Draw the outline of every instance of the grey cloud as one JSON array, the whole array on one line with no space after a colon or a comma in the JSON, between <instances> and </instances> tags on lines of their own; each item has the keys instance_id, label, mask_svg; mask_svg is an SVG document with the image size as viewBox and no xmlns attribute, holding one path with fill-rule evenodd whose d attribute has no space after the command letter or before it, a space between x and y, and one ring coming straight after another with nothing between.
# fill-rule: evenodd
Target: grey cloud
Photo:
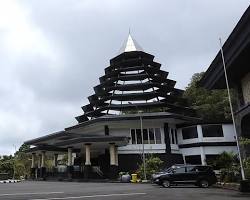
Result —
<instances>
[{"instance_id":1,"label":"grey cloud","mask_svg":"<svg viewBox=\"0 0 250 200\"><path fill-rule=\"evenodd\" d=\"M133 0L121 1L113 0L103 1L91 0L79 1L57 0L24 0L15 2L27 13L27 19L32 29L39 33L32 47L19 52L6 45L4 37L0 37L0 75L3 82L0 86L0 122L0 154L9 153L13 151L12 143L19 145L25 140L60 130L77 122L73 118L81 113L81 106L87 103L87 97L93 93L93 87L98 84L98 78L104 74L104 68L109 65L109 59L115 56L126 37L130 26L133 36L145 51L156 56L156 61L162 63L162 68L170 73L169 78L176 79L178 87L182 88L186 87L193 73L203 71L207 68L219 49L218 37L226 39L249 4L248 0L235 1L231 0L212 1L184 0L171 1L157 0ZM9 34L0 24L0 35L5 36Z\"/></svg>"}]
</instances>

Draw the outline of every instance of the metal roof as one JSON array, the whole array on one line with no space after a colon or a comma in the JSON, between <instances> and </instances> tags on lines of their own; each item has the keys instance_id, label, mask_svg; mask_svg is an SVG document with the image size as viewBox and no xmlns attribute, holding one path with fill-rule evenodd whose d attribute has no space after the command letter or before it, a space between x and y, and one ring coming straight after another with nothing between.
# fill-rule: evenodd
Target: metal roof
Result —
<instances>
[{"instance_id":1,"label":"metal roof","mask_svg":"<svg viewBox=\"0 0 250 200\"><path fill-rule=\"evenodd\" d=\"M142 47L135 41L137 40L134 40L130 34L130 32L126 41L125 39L125 41L119 51L119 54L126 52L137 51L143 51Z\"/></svg>"}]
</instances>

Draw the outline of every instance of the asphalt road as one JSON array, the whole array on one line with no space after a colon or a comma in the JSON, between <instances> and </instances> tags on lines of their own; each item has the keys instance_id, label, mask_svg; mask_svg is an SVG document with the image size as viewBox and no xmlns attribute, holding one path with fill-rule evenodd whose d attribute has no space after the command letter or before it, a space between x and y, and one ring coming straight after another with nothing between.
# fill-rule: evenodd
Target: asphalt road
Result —
<instances>
[{"instance_id":1,"label":"asphalt road","mask_svg":"<svg viewBox=\"0 0 250 200\"><path fill-rule=\"evenodd\" d=\"M97 200L116 200L124 199L133 200L137 199L144 200L148 199L159 200L197 200L239 200L250 199L250 194L242 194L236 191L225 190L221 189L213 188L204 189L191 186L182 186L167 188L163 188L156 185L146 184L112 183L87 183L65 182L30 182L26 182L7 184L0 184L0 199L9 200L7 199L16 200L57 200L86 199Z\"/></svg>"}]
</instances>

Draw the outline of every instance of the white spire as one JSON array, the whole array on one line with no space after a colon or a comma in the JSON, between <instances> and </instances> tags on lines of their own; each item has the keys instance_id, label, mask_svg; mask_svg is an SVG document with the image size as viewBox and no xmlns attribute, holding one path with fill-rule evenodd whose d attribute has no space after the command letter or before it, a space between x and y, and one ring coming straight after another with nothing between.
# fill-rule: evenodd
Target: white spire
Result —
<instances>
[{"instance_id":1,"label":"white spire","mask_svg":"<svg viewBox=\"0 0 250 200\"><path fill-rule=\"evenodd\" d=\"M143 50L139 44L134 40L130 34L130 32L126 41L125 41L119 51L119 53L127 52L136 51L143 51Z\"/></svg>"}]
</instances>

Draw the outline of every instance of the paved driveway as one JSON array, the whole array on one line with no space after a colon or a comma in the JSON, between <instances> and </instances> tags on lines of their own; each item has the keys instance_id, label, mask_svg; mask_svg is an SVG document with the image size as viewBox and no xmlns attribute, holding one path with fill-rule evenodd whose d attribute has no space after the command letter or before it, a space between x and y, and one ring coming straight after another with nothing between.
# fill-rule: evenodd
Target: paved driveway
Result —
<instances>
[{"instance_id":1,"label":"paved driveway","mask_svg":"<svg viewBox=\"0 0 250 200\"><path fill-rule=\"evenodd\" d=\"M239 192L212 188L206 189L199 188L191 186L166 188L163 188L155 185L147 184L138 184L116 183L87 183L65 182L31 182L27 181L27 182L8 184L0 184L0 199L8 200L6 199L17 200L25 199L32 200L66 200L77 199L108 200L121 199L125 200L127 199L132 200L137 199L144 200L148 199L159 200L167 199L172 200L236 200L250 199L250 194L246 195L240 194Z\"/></svg>"}]
</instances>

